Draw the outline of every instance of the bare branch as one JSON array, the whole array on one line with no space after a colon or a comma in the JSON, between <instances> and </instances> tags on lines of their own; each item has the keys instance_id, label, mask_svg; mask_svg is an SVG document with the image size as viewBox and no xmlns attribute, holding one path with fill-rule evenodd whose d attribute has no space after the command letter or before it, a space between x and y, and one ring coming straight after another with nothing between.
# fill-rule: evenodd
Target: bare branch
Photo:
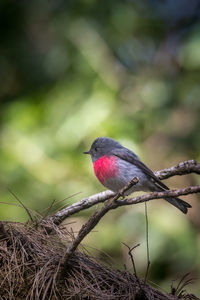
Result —
<instances>
[{"instance_id":1,"label":"bare branch","mask_svg":"<svg viewBox=\"0 0 200 300\"><path fill-rule=\"evenodd\" d=\"M78 212L91 207L92 206L105 201L109 199L113 196L115 195L115 193L109 190L107 190L100 193L98 193L89 197L85 198L57 212L53 215L45 219L46 220L52 222L57 225L58 225L65 219L71 215L72 215Z\"/></svg>"},{"instance_id":2,"label":"bare branch","mask_svg":"<svg viewBox=\"0 0 200 300\"><path fill-rule=\"evenodd\" d=\"M105 201L109 199L115 195L115 193L111 191L107 190L89 197L81 200L57 212L53 215L47 218L45 218L44 222L49 222L58 225L65 219L71 215L88 208L92 207L92 206ZM200 163L198 163L194 160L187 160L189 161L182 162L170 168L162 170L155 172L155 174L158 178L162 180L177 175L182 175L191 173L195 173L200 174Z\"/></svg>"},{"instance_id":3,"label":"bare branch","mask_svg":"<svg viewBox=\"0 0 200 300\"><path fill-rule=\"evenodd\" d=\"M117 204L118 206L129 205L140 203L148 201L155 199L158 199L168 197L176 197L200 192L200 185L196 185L198 186L185 187L187 188L179 189L168 190L161 192L154 192L139 196L138 196L131 198L126 198L122 200L117 200Z\"/></svg>"},{"instance_id":4,"label":"bare branch","mask_svg":"<svg viewBox=\"0 0 200 300\"><path fill-rule=\"evenodd\" d=\"M166 179L175 175L185 175L191 173L193 173L200 174L200 163L198 163L194 160L187 160L189 161L182 162L178 164L175 166L165 169L155 172L155 175L161 180Z\"/></svg>"}]
</instances>

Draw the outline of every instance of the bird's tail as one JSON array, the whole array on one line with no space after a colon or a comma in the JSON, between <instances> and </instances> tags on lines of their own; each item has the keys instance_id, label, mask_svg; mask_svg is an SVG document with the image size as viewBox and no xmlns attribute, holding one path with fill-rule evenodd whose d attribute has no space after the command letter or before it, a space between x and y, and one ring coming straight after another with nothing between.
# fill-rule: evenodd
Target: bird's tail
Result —
<instances>
[{"instance_id":1,"label":"bird's tail","mask_svg":"<svg viewBox=\"0 0 200 300\"><path fill-rule=\"evenodd\" d=\"M172 197L168 198L169 197L164 197L165 200L180 210L185 214L187 214L188 210L188 208L191 208L191 205L183 200L176 197ZM155 189L155 184L152 190L154 189L155 192L155 190L158 191L165 191L165 189L161 187L156 186L156 187ZM166 187L167 189L167 186Z\"/></svg>"},{"instance_id":2,"label":"bird's tail","mask_svg":"<svg viewBox=\"0 0 200 300\"><path fill-rule=\"evenodd\" d=\"M181 199L177 198L163 198L171 204L173 205L180 210L185 214L187 214L188 208L191 208L191 205L190 204L186 202Z\"/></svg>"}]
</instances>

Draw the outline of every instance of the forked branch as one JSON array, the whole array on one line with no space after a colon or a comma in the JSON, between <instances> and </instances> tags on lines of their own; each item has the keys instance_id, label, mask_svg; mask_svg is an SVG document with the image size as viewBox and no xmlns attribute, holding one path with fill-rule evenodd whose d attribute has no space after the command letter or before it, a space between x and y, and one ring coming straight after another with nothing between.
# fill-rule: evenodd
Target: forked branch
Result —
<instances>
[{"instance_id":1,"label":"forked branch","mask_svg":"<svg viewBox=\"0 0 200 300\"><path fill-rule=\"evenodd\" d=\"M93 196L89 198L84 199L73 205L59 212L55 215L51 217L51 222L52 220L54 224L58 224L69 215L81 210L89 207L99 202L102 202L108 199L100 209L96 211L82 227L76 236L68 247L61 261L61 268L59 273L62 274L67 268L68 262L71 257L76 250L79 245L88 233L98 224L101 219L107 212L116 208L120 206L128 205L140 203L156 199L170 197L177 197L182 195L186 195L194 193L200 192L200 185L188 187L180 189L172 190L167 190L160 192L156 192L150 193L140 196L129 198L123 198L124 193L134 185L138 183L138 178L133 178L121 191L115 194L110 192L104 192L103 197L102 194ZM200 173L200 164L198 164L194 161L187 161L171 168L167 169L157 172L157 176L160 178L167 178L176 174L180 175L187 174L191 172ZM118 199L122 196L121 200Z\"/></svg>"},{"instance_id":2,"label":"forked branch","mask_svg":"<svg viewBox=\"0 0 200 300\"><path fill-rule=\"evenodd\" d=\"M79 232L76 238L75 238L67 249L65 256L63 258L63 264L66 268L66 265L68 260L87 234L95 227L103 216L109 211L115 209L120 206L129 205L140 203L152 200L153 199L157 199L167 197L175 197L200 192L200 185L196 186L194 186L176 190L169 190L161 192L155 192L140 196L139 196L132 198L125 198L121 200L118 200L118 199L124 191L124 188L121 193L118 193L113 196L113 198L109 199L104 205L101 209L96 211L82 227ZM126 187L131 185L136 179L137 178L133 178L133 179Z\"/></svg>"},{"instance_id":3,"label":"forked branch","mask_svg":"<svg viewBox=\"0 0 200 300\"><path fill-rule=\"evenodd\" d=\"M105 201L109 199L116 194L108 190L83 199L57 212L53 215L45 219L44 222L49 222L58 225L64 220L68 217L76 213L91 207L97 204ZM189 161L182 162L172 167L155 172L155 175L161 180L177 175L183 175L187 174L192 173L200 174L200 163L198 163L194 160L187 160ZM137 197L131 198L134 199L131 204L141 202L148 201L152 199L156 199L155 196L156 194L159 199L158 193L154 193L149 199L149 195L144 195L144 198ZM193 192L196 193L195 189L190 189L187 194L189 194ZM180 195L187 195L185 194L177 194ZM151 198L153 196L155 198Z\"/></svg>"}]
</instances>

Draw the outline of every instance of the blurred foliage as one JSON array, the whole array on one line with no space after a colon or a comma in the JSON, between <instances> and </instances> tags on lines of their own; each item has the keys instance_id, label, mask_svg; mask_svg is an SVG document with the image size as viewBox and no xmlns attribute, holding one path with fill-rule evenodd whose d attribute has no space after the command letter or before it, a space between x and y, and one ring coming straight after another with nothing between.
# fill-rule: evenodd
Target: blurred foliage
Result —
<instances>
[{"instance_id":1,"label":"blurred foliage","mask_svg":"<svg viewBox=\"0 0 200 300\"><path fill-rule=\"evenodd\" d=\"M200 159L200 31L200 4L198 0L155 0L97 1L93 0L71 1L26 1L2 0L0 4L0 33L1 37L0 52L0 74L1 80L0 99L1 103L0 118L1 125L0 134L0 201L8 204L1 203L0 218L21 221L27 220L27 215L7 189L11 189L28 208L44 215L54 199L61 202L55 205L54 210L102 190L93 174L91 161L81 153L88 149L94 138L105 135L115 138L134 151L154 170L170 166L187 159ZM170 281L190 271L193 277L199 278L200 227L199 214L200 205L197 196L193 195L187 198L194 207L186 217L162 200L152 201L149 205L151 267L150 279L168 290ZM140 243L140 247L136 248L134 253L138 272L144 275L146 265L145 242L145 222L143 204L130 208L124 208L108 214L84 242L92 253L95 247L101 251L95 254L105 256L105 251L109 256L108 261L122 268L124 263L131 268L126 249L121 242L125 242L131 246ZM169 180L170 187L179 187L198 183L200 179L192 175ZM91 209L73 218L77 230L95 209ZM200 295L198 279L191 288L192 292Z\"/></svg>"}]
</instances>

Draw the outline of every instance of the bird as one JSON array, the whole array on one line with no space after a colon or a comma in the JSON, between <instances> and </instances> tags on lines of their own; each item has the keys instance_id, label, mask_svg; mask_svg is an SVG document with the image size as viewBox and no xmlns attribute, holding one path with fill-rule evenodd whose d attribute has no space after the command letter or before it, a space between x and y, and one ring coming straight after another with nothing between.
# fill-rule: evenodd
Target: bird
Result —
<instances>
[{"instance_id":1,"label":"bird","mask_svg":"<svg viewBox=\"0 0 200 300\"><path fill-rule=\"evenodd\" d=\"M92 160L94 172L97 178L103 186L112 191L117 193L124 187L135 177L139 179L138 183L133 186L128 190L125 193L126 196L132 193L137 191L152 192L161 192L170 189L142 162L136 154L127 148L123 146L117 141L109 137L99 137L94 140L91 146L89 151L82 152L85 154L89 154ZM187 214L188 210L191 206L190 204L176 197L164 197L164 199L177 208L185 214Z\"/></svg>"}]
</instances>

